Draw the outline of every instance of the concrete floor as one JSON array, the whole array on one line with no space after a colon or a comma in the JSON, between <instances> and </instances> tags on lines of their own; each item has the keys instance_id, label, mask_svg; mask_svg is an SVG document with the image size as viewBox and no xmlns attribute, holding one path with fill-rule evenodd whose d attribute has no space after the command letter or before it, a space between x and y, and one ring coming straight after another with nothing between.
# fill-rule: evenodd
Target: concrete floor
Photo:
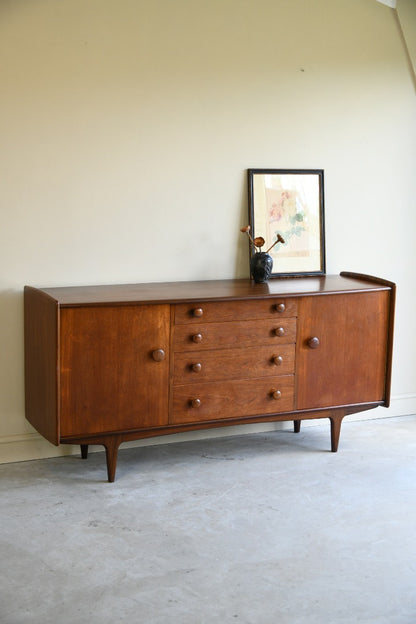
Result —
<instances>
[{"instance_id":1,"label":"concrete floor","mask_svg":"<svg viewBox=\"0 0 416 624\"><path fill-rule=\"evenodd\" d=\"M104 453L92 453L86 462L76 456L0 465L1 509L0 620L2 624L144 623L149 624L204 624L213 623L268 624L330 624L335 623L414 624L416 620L416 416L344 423L337 455L329 452L329 423L304 428L300 434L285 431L197 441L120 451L115 484L107 484Z\"/></svg>"}]
</instances>

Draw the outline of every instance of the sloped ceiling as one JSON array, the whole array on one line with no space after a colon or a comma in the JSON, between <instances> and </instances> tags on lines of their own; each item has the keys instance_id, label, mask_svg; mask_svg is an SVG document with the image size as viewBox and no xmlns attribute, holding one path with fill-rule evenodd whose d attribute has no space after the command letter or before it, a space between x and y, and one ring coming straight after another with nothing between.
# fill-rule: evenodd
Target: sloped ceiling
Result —
<instances>
[{"instance_id":1,"label":"sloped ceiling","mask_svg":"<svg viewBox=\"0 0 416 624\"><path fill-rule=\"evenodd\" d=\"M406 47L410 63L413 70L414 79L416 84L416 0L397 0L397 15L403 37L403 40Z\"/></svg>"},{"instance_id":2,"label":"sloped ceiling","mask_svg":"<svg viewBox=\"0 0 416 624\"><path fill-rule=\"evenodd\" d=\"M406 51L413 74L414 80L416 86L416 0L377 0L378 2L394 9L396 15Z\"/></svg>"}]
</instances>

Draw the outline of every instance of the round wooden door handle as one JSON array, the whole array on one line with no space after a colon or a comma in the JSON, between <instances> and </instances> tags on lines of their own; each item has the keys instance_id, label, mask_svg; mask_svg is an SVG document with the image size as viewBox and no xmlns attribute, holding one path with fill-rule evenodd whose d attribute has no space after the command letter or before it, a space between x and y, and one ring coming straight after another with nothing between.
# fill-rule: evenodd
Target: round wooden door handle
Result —
<instances>
[{"instance_id":1,"label":"round wooden door handle","mask_svg":"<svg viewBox=\"0 0 416 624\"><path fill-rule=\"evenodd\" d=\"M284 303L280 303L275 305L275 310L280 313L284 312L286 308Z\"/></svg>"},{"instance_id":2,"label":"round wooden door handle","mask_svg":"<svg viewBox=\"0 0 416 624\"><path fill-rule=\"evenodd\" d=\"M203 315L203 309L201 308L197 308L193 310L193 316L196 317L202 317Z\"/></svg>"},{"instance_id":3,"label":"round wooden door handle","mask_svg":"<svg viewBox=\"0 0 416 624\"><path fill-rule=\"evenodd\" d=\"M283 327L279 327L274 330L274 334L279 337L280 337L284 336L285 332L284 328Z\"/></svg>"},{"instance_id":4,"label":"round wooden door handle","mask_svg":"<svg viewBox=\"0 0 416 624\"><path fill-rule=\"evenodd\" d=\"M202 338L202 334L199 333L192 336L192 339L194 343L198 343L202 342L203 336Z\"/></svg>"},{"instance_id":5,"label":"round wooden door handle","mask_svg":"<svg viewBox=\"0 0 416 624\"><path fill-rule=\"evenodd\" d=\"M308 340L308 344L307 342L309 348L314 349L318 348L320 344L319 338L317 337L312 337Z\"/></svg>"},{"instance_id":6,"label":"round wooden door handle","mask_svg":"<svg viewBox=\"0 0 416 624\"><path fill-rule=\"evenodd\" d=\"M155 362L160 362L164 360L166 356L165 351L161 348L160 348L153 351L152 356Z\"/></svg>"},{"instance_id":7,"label":"round wooden door handle","mask_svg":"<svg viewBox=\"0 0 416 624\"><path fill-rule=\"evenodd\" d=\"M192 408L199 408L201 405L201 400L199 398L195 398L191 400L191 404Z\"/></svg>"},{"instance_id":8,"label":"round wooden door handle","mask_svg":"<svg viewBox=\"0 0 416 624\"><path fill-rule=\"evenodd\" d=\"M282 356L278 356L274 355L272 358L272 362L276 365L278 366L282 365L283 361L283 357Z\"/></svg>"},{"instance_id":9,"label":"round wooden door handle","mask_svg":"<svg viewBox=\"0 0 416 624\"><path fill-rule=\"evenodd\" d=\"M193 363L191 367L194 372L197 373L201 372L202 368L202 364L198 362L199 363Z\"/></svg>"},{"instance_id":10,"label":"round wooden door handle","mask_svg":"<svg viewBox=\"0 0 416 624\"><path fill-rule=\"evenodd\" d=\"M271 394L273 399L278 400L281 398L282 394L280 390L273 390Z\"/></svg>"}]
</instances>

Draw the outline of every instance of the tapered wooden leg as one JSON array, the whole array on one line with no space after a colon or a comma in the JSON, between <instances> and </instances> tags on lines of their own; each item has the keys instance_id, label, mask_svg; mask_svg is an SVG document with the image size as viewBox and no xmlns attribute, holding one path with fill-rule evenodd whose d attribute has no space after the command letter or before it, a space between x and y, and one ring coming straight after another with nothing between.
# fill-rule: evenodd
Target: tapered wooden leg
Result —
<instances>
[{"instance_id":1,"label":"tapered wooden leg","mask_svg":"<svg viewBox=\"0 0 416 624\"><path fill-rule=\"evenodd\" d=\"M294 420L294 431L295 433L299 433L301 428L301 420Z\"/></svg>"},{"instance_id":2,"label":"tapered wooden leg","mask_svg":"<svg viewBox=\"0 0 416 624\"><path fill-rule=\"evenodd\" d=\"M345 414L341 412L329 417L331 424L331 452L337 452L340 434L341 426L342 421Z\"/></svg>"},{"instance_id":3,"label":"tapered wooden leg","mask_svg":"<svg viewBox=\"0 0 416 624\"><path fill-rule=\"evenodd\" d=\"M118 449L121 442L120 436L112 436L103 444L105 448L106 452L106 456L108 479L109 482L114 482L116 469Z\"/></svg>"},{"instance_id":4,"label":"tapered wooden leg","mask_svg":"<svg viewBox=\"0 0 416 624\"><path fill-rule=\"evenodd\" d=\"M82 459L87 459L88 455L88 444L81 444L80 447L81 451L81 455Z\"/></svg>"}]
</instances>

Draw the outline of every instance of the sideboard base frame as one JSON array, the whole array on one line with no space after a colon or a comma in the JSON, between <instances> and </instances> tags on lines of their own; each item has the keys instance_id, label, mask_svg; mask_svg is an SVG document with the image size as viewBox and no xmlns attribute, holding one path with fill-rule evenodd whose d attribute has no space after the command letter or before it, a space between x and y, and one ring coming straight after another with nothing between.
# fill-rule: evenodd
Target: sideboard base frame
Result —
<instances>
[{"instance_id":1,"label":"sideboard base frame","mask_svg":"<svg viewBox=\"0 0 416 624\"><path fill-rule=\"evenodd\" d=\"M327 418L330 420L331 452L337 453L338 449L342 422L345 416L376 408L381 404L361 405L357 407L341 408L319 411L304 412L296 414L296 420L293 413L261 418L247 418L236 421L219 421L207 423L165 428L158 430L148 430L118 434L108 434L83 438L61 438L61 444L80 445L82 459L88 459L88 449L90 445L101 445L105 447L108 482L114 482L115 478L119 448L122 443L142 439L209 428L265 422L287 422L293 420L294 428L294 433L300 433L302 420L321 419Z\"/></svg>"}]
</instances>

